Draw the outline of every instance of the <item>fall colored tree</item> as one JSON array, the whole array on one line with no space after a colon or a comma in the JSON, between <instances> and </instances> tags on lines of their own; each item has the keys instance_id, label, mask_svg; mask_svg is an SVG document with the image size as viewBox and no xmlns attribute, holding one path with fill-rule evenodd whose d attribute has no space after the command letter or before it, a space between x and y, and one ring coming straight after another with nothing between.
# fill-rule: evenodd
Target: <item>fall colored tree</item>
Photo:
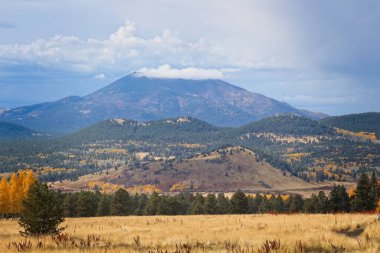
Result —
<instances>
[{"instance_id":1,"label":"fall colored tree","mask_svg":"<svg viewBox=\"0 0 380 253\"><path fill-rule=\"evenodd\" d=\"M2 177L0 184L0 213L5 214L9 213L10 211L9 188L8 183L6 179L6 177Z\"/></svg>"},{"instance_id":2,"label":"fall colored tree","mask_svg":"<svg viewBox=\"0 0 380 253\"><path fill-rule=\"evenodd\" d=\"M34 173L30 170L23 171L19 171L18 173L13 173L10 177L9 182L6 177L3 177L0 182L0 213L5 214L17 214L21 212L22 207L21 203L26 197L31 186L36 182L36 178Z\"/></svg>"}]
</instances>

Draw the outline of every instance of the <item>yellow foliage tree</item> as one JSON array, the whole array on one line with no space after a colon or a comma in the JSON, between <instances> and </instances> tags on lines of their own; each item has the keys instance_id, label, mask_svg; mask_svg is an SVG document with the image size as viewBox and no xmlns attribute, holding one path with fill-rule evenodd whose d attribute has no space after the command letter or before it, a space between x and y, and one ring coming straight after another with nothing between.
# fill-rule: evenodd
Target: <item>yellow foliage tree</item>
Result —
<instances>
[{"instance_id":1,"label":"yellow foliage tree","mask_svg":"<svg viewBox=\"0 0 380 253\"><path fill-rule=\"evenodd\" d=\"M30 170L22 171L17 173L13 173L10 178L9 183L4 176L0 183L0 213L7 214L16 214L21 212L21 203L23 199L27 196L29 189L34 183L36 180L35 174Z\"/></svg>"},{"instance_id":2,"label":"yellow foliage tree","mask_svg":"<svg viewBox=\"0 0 380 253\"><path fill-rule=\"evenodd\" d=\"M379 215L380 213L380 200L379 198L377 205L377 207L376 211Z\"/></svg>"},{"instance_id":3,"label":"yellow foliage tree","mask_svg":"<svg viewBox=\"0 0 380 253\"><path fill-rule=\"evenodd\" d=\"M9 186L6 177L4 177L6 176L2 177L0 184L0 213L9 213Z\"/></svg>"}]
</instances>

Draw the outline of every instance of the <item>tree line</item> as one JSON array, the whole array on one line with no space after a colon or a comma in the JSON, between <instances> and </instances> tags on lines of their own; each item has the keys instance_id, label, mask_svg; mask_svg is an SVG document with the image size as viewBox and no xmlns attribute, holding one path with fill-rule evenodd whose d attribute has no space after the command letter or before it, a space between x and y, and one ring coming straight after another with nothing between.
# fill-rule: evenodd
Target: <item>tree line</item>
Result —
<instances>
[{"instance_id":1,"label":"tree line","mask_svg":"<svg viewBox=\"0 0 380 253\"><path fill-rule=\"evenodd\" d=\"M298 194L292 194L287 197L279 195L273 195L269 196L260 194L252 195L248 195L239 190L233 194L231 198L226 197L223 193L202 195L198 193L194 194L185 192L174 195L169 195L154 193L149 196L145 194L130 195L125 189L119 189L113 194L103 194L98 191L84 191L77 193L65 193L63 199L63 208L64 216L69 217L78 217L107 216L112 215L116 216L137 215L179 215L202 214L244 214L267 213L325 213L348 212L370 212L380 207L379 196L380 198L380 186L374 172L369 178L367 174L362 174L358 181L355 189L350 197L344 185L335 185L327 196L322 190L317 194L312 194L309 198L305 198Z\"/></svg>"},{"instance_id":2,"label":"tree line","mask_svg":"<svg viewBox=\"0 0 380 253\"><path fill-rule=\"evenodd\" d=\"M99 191L84 191L76 193L64 193L56 192L54 196L57 196L56 200L43 200L41 196L36 197L31 196L33 191L29 192L30 187L36 183L35 175L30 170L11 175L9 181L3 176L0 185L0 214L18 214L29 208L23 204L25 198L29 196L29 206L39 206L47 201L62 209L62 215L66 217L77 217L143 215L179 215L202 214L244 214L267 213L325 213L348 212L369 212L377 209L380 213L380 185L374 172L370 177L364 173L360 176L354 191L349 194L343 185L335 185L327 196L323 191L305 198L298 194L292 194L288 196L280 195L246 194L239 190L229 198L222 193L202 195L198 193L194 194L185 192L174 195L159 194L155 192L151 195L143 194L131 194L122 188L111 194L103 194ZM39 204L32 203L37 200Z\"/></svg>"}]
</instances>

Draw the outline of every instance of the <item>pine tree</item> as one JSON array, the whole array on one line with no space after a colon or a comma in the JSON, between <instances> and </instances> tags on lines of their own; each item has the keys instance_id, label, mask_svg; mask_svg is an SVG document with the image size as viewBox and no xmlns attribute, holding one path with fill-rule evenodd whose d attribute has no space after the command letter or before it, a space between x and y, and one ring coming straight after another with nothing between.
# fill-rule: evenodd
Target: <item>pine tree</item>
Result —
<instances>
[{"instance_id":1,"label":"pine tree","mask_svg":"<svg viewBox=\"0 0 380 253\"><path fill-rule=\"evenodd\" d=\"M192 214L204 214L204 198L201 194L197 193L194 198L192 204Z\"/></svg>"},{"instance_id":2,"label":"pine tree","mask_svg":"<svg viewBox=\"0 0 380 253\"><path fill-rule=\"evenodd\" d=\"M370 190L371 198L374 199L375 203L376 205L377 203L377 201L380 197L380 186L378 182L377 176L375 171L373 171L371 175L370 182Z\"/></svg>"},{"instance_id":3,"label":"pine tree","mask_svg":"<svg viewBox=\"0 0 380 253\"><path fill-rule=\"evenodd\" d=\"M283 199L281 195L278 195L276 199L274 207L274 211L279 212L283 212L284 210L284 203Z\"/></svg>"},{"instance_id":4,"label":"pine tree","mask_svg":"<svg viewBox=\"0 0 380 253\"><path fill-rule=\"evenodd\" d=\"M230 201L231 205L231 209L232 213L237 214L243 214L248 212L248 200L246 195L240 190L237 191L237 192L233 194Z\"/></svg>"},{"instance_id":5,"label":"pine tree","mask_svg":"<svg viewBox=\"0 0 380 253\"><path fill-rule=\"evenodd\" d=\"M153 192L153 194L152 194L147 202L144 212L147 215L157 215L158 213L158 207L160 203L160 197L157 192Z\"/></svg>"},{"instance_id":6,"label":"pine tree","mask_svg":"<svg viewBox=\"0 0 380 253\"><path fill-rule=\"evenodd\" d=\"M208 194L205 199L204 206L204 210L205 214L216 214L217 212L217 200L214 194Z\"/></svg>"},{"instance_id":7,"label":"pine tree","mask_svg":"<svg viewBox=\"0 0 380 253\"><path fill-rule=\"evenodd\" d=\"M100 199L98 203L97 209L96 216L107 216L111 214L111 202L112 198L108 195L104 194L100 197Z\"/></svg>"},{"instance_id":8,"label":"pine tree","mask_svg":"<svg viewBox=\"0 0 380 253\"><path fill-rule=\"evenodd\" d=\"M78 194L75 194L69 193L65 195L63 202L64 216L67 217L75 217L77 214L77 209L76 211L77 203L77 198Z\"/></svg>"},{"instance_id":9,"label":"pine tree","mask_svg":"<svg viewBox=\"0 0 380 253\"><path fill-rule=\"evenodd\" d=\"M375 201L374 197L371 193L371 187L370 182L367 175L363 173L358 180L353 199L352 200L352 209L355 211L370 211L375 209Z\"/></svg>"},{"instance_id":10,"label":"pine tree","mask_svg":"<svg viewBox=\"0 0 380 253\"><path fill-rule=\"evenodd\" d=\"M219 214L226 214L230 212L230 203L228 199L227 199L223 193L219 193L217 196L216 200L217 212Z\"/></svg>"},{"instance_id":11,"label":"pine tree","mask_svg":"<svg viewBox=\"0 0 380 253\"><path fill-rule=\"evenodd\" d=\"M59 224L64 221L62 203L60 194L52 190L45 184L37 182L29 189L26 199L22 201L22 211L19 219L19 223L23 228L25 230L19 233L26 234L44 234L57 233L61 232L65 228L59 228Z\"/></svg>"},{"instance_id":12,"label":"pine tree","mask_svg":"<svg viewBox=\"0 0 380 253\"><path fill-rule=\"evenodd\" d=\"M304 208L306 213L316 213L317 211L318 201L318 197L313 193L310 198L305 200L304 204Z\"/></svg>"},{"instance_id":13,"label":"pine tree","mask_svg":"<svg viewBox=\"0 0 380 253\"><path fill-rule=\"evenodd\" d=\"M334 212L346 212L350 211L350 203L348 194L345 187L342 185L334 185L333 189L330 192L329 201L330 211Z\"/></svg>"},{"instance_id":14,"label":"pine tree","mask_svg":"<svg viewBox=\"0 0 380 253\"><path fill-rule=\"evenodd\" d=\"M121 188L114 193L114 194L111 201L111 215L118 216L128 215L130 198L129 193L125 190Z\"/></svg>"},{"instance_id":15,"label":"pine tree","mask_svg":"<svg viewBox=\"0 0 380 253\"><path fill-rule=\"evenodd\" d=\"M329 212L328 199L326 195L323 191L319 191L318 196L317 208L316 209L317 213L325 213Z\"/></svg>"},{"instance_id":16,"label":"pine tree","mask_svg":"<svg viewBox=\"0 0 380 253\"><path fill-rule=\"evenodd\" d=\"M137 205L137 207L134 214L137 215L143 215L148 201L148 196L146 194L142 194L138 196Z\"/></svg>"},{"instance_id":17,"label":"pine tree","mask_svg":"<svg viewBox=\"0 0 380 253\"><path fill-rule=\"evenodd\" d=\"M302 212L304 209L304 201L301 195L297 194L293 194L288 198L286 202L288 203L288 207L290 212Z\"/></svg>"},{"instance_id":18,"label":"pine tree","mask_svg":"<svg viewBox=\"0 0 380 253\"><path fill-rule=\"evenodd\" d=\"M93 217L96 215L97 209L97 205L98 199L94 192L85 191L79 193L77 198L76 211L76 215L79 217Z\"/></svg>"}]
</instances>

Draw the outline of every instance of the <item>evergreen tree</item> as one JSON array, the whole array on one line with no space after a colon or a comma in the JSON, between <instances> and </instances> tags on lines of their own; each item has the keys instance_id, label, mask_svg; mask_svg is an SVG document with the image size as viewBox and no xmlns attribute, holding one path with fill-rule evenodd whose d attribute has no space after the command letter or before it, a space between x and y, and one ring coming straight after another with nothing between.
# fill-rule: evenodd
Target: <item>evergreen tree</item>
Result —
<instances>
[{"instance_id":1,"label":"evergreen tree","mask_svg":"<svg viewBox=\"0 0 380 253\"><path fill-rule=\"evenodd\" d=\"M360 177L357 183L357 184L352 201L352 209L355 211L370 211L375 209L375 201L374 197L371 193L371 186L368 177L364 172Z\"/></svg>"},{"instance_id":2,"label":"evergreen tree","mask_svg":"<svg viewBox=\"0 0 380 253\"><path fill-rule=\"evenodd\" d=\"M328 199L326 195L323 191L319 191L318 195L318 199L316 211L318 213L325 213L329 212Z\"/></svg>"},{"instance_id":3,"label":"evergreen tree","mask_svg":"<svg viewBox=\"0 0 380 253\"><path fill-rule=\"evenodd\" d=\"M121 188L114 193L114 194L111 201L111 215L118 216L128 215L129 213L129 206L130 198L129 193L125 190Z\"/></svg>"},{"instance_id":4,"label":"evergreen tree","mask_svg":"<svg viewBox=\"0 0 380 253\"><path fill-rule=\"evenodd\" d=\"M304 201L304 206L306 214L307 213L316 213L317 211L318 201L318 197L313 193L310 198L309 198Z\"/></svg>"},{"instance_id":5,"label":"evergreen tree","mask_svg":"<svg viewBox=\"0 0 380 253\"><path fill-rule=\"evenodd\" d=\"M217 205L217 200L214 194L208 194L205 199L204 206L204 210L205 214L216 214L218 210Z\"/></svg>"},{"instance_id":6,"label":"evergreen tree","mask_svg":"<svg viewBox=\"0 0 380 253\"><path fill-rule=\"evenodd\" d=\"M346 212L350 211L350 203L348 194L345 187L342 185L334 185L333 189L330 192L329 201L330 211L335 213L336 212Z\"/></svg>"},{"instance_id":7,"label":"evergreen tree","mask_svg":"<svg viewBox=\"0 0 380 253\"><path fill-rule=\"evenodd\" d=\"M283 212L284 210L284 203L283 199L281 195L278 195L274 204L274 211L279 212Z\"/></svg>"},{"instance_id":8,"label":"evergreen tree","mask_svg":"<svg viewBox=\"0 0 380 253\"><path fill-rule=\"evenodd\" d=\"M290 212L302 212L304 209L304 201L301 195L297 194L292 194L287 200Z\"/></svg>"},{"instance_id":9,"label":"evergreen tree","mask_svg":"<svg viewBox=\"0 0 380 253\"><path fill-rule=\"evenodd\" d=\"M261 213L266 213L270 211L270 204L266 195L264 195L261 200L260 205L258 208L258 212Z\"/></svg>"},{"instance_id":10,"label":"evergreen tree","mask_svg":"<svg viewBox=\"0 0 380 253\"><path fill-rule=\"evenodd\" d=\"M223 193L218 193L216 200L217 212L219 214L226 214L230 212L230 203L228 199L227 199Z\"/></svg>"},{"instance_id":11,"label":"evergreen tree","mask_svg":"<svg viewBox=\"0 0 380 253\"><path fill-rule=\"evenodd\" d=\"M64 196L63 204L64 216L67 217L75 217L77 213L76 211L77 201L77 194L75 194L69 193Z\"/></svg>"},{"instance_id":12,"label":"evergreen tree","mask_svg":"<svg viewBox=\"0 0 380 253\"><path fill-rule=\"evenodd\" d=\"M237 191L237 192L233 194L230 201L231 205L231 212L234 214L242 214L247 213L248 209L248 199L246 195L240 190Z\"/></svg>"},{"instance_id":13,"label":"evergreen tree","mask_svg":"<svg viewBox=\"0 0 380 253\"><path fill-rule=\"evenodd\" d=\"M160 195L159 197L158 193L154 192L150 197L146 205L144 213L147 215L157 215L158 213L158 207L160 203Z\"/></svg>"},{"instance_id":14,"label":"evergreen tree","mask_svg":"<svg viewBox=\"0 0 380 253\"><path fill-rule=\"evenodd\" d=\"M248 213L257 213L259 212L259 208L261 205L262 200L263 202L263 197L258 193L252 201L249 201Z\"/></svg>"},{"instance_id":15,"label":"evergreen tree","mask_svg":"<svg viewBox=\"0 0 380 253\"><path fill-rule=\"evenodd\" d=\"M144 211L146 207L148 200L148 196L145 194L141 194L140 196L139 194L137 201L137 205L134 213L135 215L139 215L139 216L144 214Z\"/></svg>"},{"instance_id":16,"label":"evergreen tree","mask_svg":"<svg viewBox=\"0 0 380 253\"><path fill-rule=\"evenodd\" d=\"M52 190L45 184L40 183L36 182L30 189L27 196L25 200L22 201L22 211L19 219L19 223L24 229L23 234L42 234L57 233L63 230L65 228L59 228L58 225L64 221L62 203L60 194Z\"/></svg>"},{"instance_id":17,"label":"evergreen tree","mask_svg":"<svg viewBox=\"0 0 380 253\"><path fill-rule=\"evenodd\" d=\"M98 203L97 209L96 216L109 216L111 213L111 200L112 200L111 196L107 195L108 194L103 194L100 198L99 202Z\"/></svg>"},{"instance_id":18,"label":"evergreen tree","mask_svg":"<svg viewBox=\"0 0 380 253\"><path fill-rule=\"evenodd\" d=\"M98 203L98 199L95 193L87 191L83 191L79 193L77 198L76 213L78 217L93 217L96 215Z\"/></svg>"},{"instance_id":19,"label":"evergreen tree","mask_svg":"<svg viewBox=\"0 0 380 253\"><path fill-rule=\"evenodd\" d=\"M175 215L176 213L176 209L178 204L175 199L170 197L171 196L163 195L165 196L161 196L160 201L158 208L158 215Z\"/></svg>"},{"instance_id":20,"label":"evergreen tree","mask_svg":"<svg viewBox=\"0 0 380 253\"><path fill-rule=\"evenodd\" d=\"M370 181L370 185L371 189L370 188L371 199L374 199L376 204L377 204L377 201L380 197L380 187L377 176L375 171L373 171L371 175Z\"/></svg>"},{"instance_id":21,"label":"evergreen tree","mask_svg":"<svg viewBox=\"0 0 380 253\"><path fill-rule=\"evenodd\" d=\"M204 198L201 194L197 193L194 198L192 204L192 214L204 214Z\"/></svg>"},{"instance_id":22,"label":"evergreen tree","mask_svg":"<svg viewBox=\"0 0 380 253\"><path fill-rule=\"evenodd\" d=\"M179 204L179 209L177 213L183 215L192 213L191 212L191 204L193 200L194 196L191 193L185 192L177 195L176 194L176 198Z\"/></svg>"}]
</instances>

